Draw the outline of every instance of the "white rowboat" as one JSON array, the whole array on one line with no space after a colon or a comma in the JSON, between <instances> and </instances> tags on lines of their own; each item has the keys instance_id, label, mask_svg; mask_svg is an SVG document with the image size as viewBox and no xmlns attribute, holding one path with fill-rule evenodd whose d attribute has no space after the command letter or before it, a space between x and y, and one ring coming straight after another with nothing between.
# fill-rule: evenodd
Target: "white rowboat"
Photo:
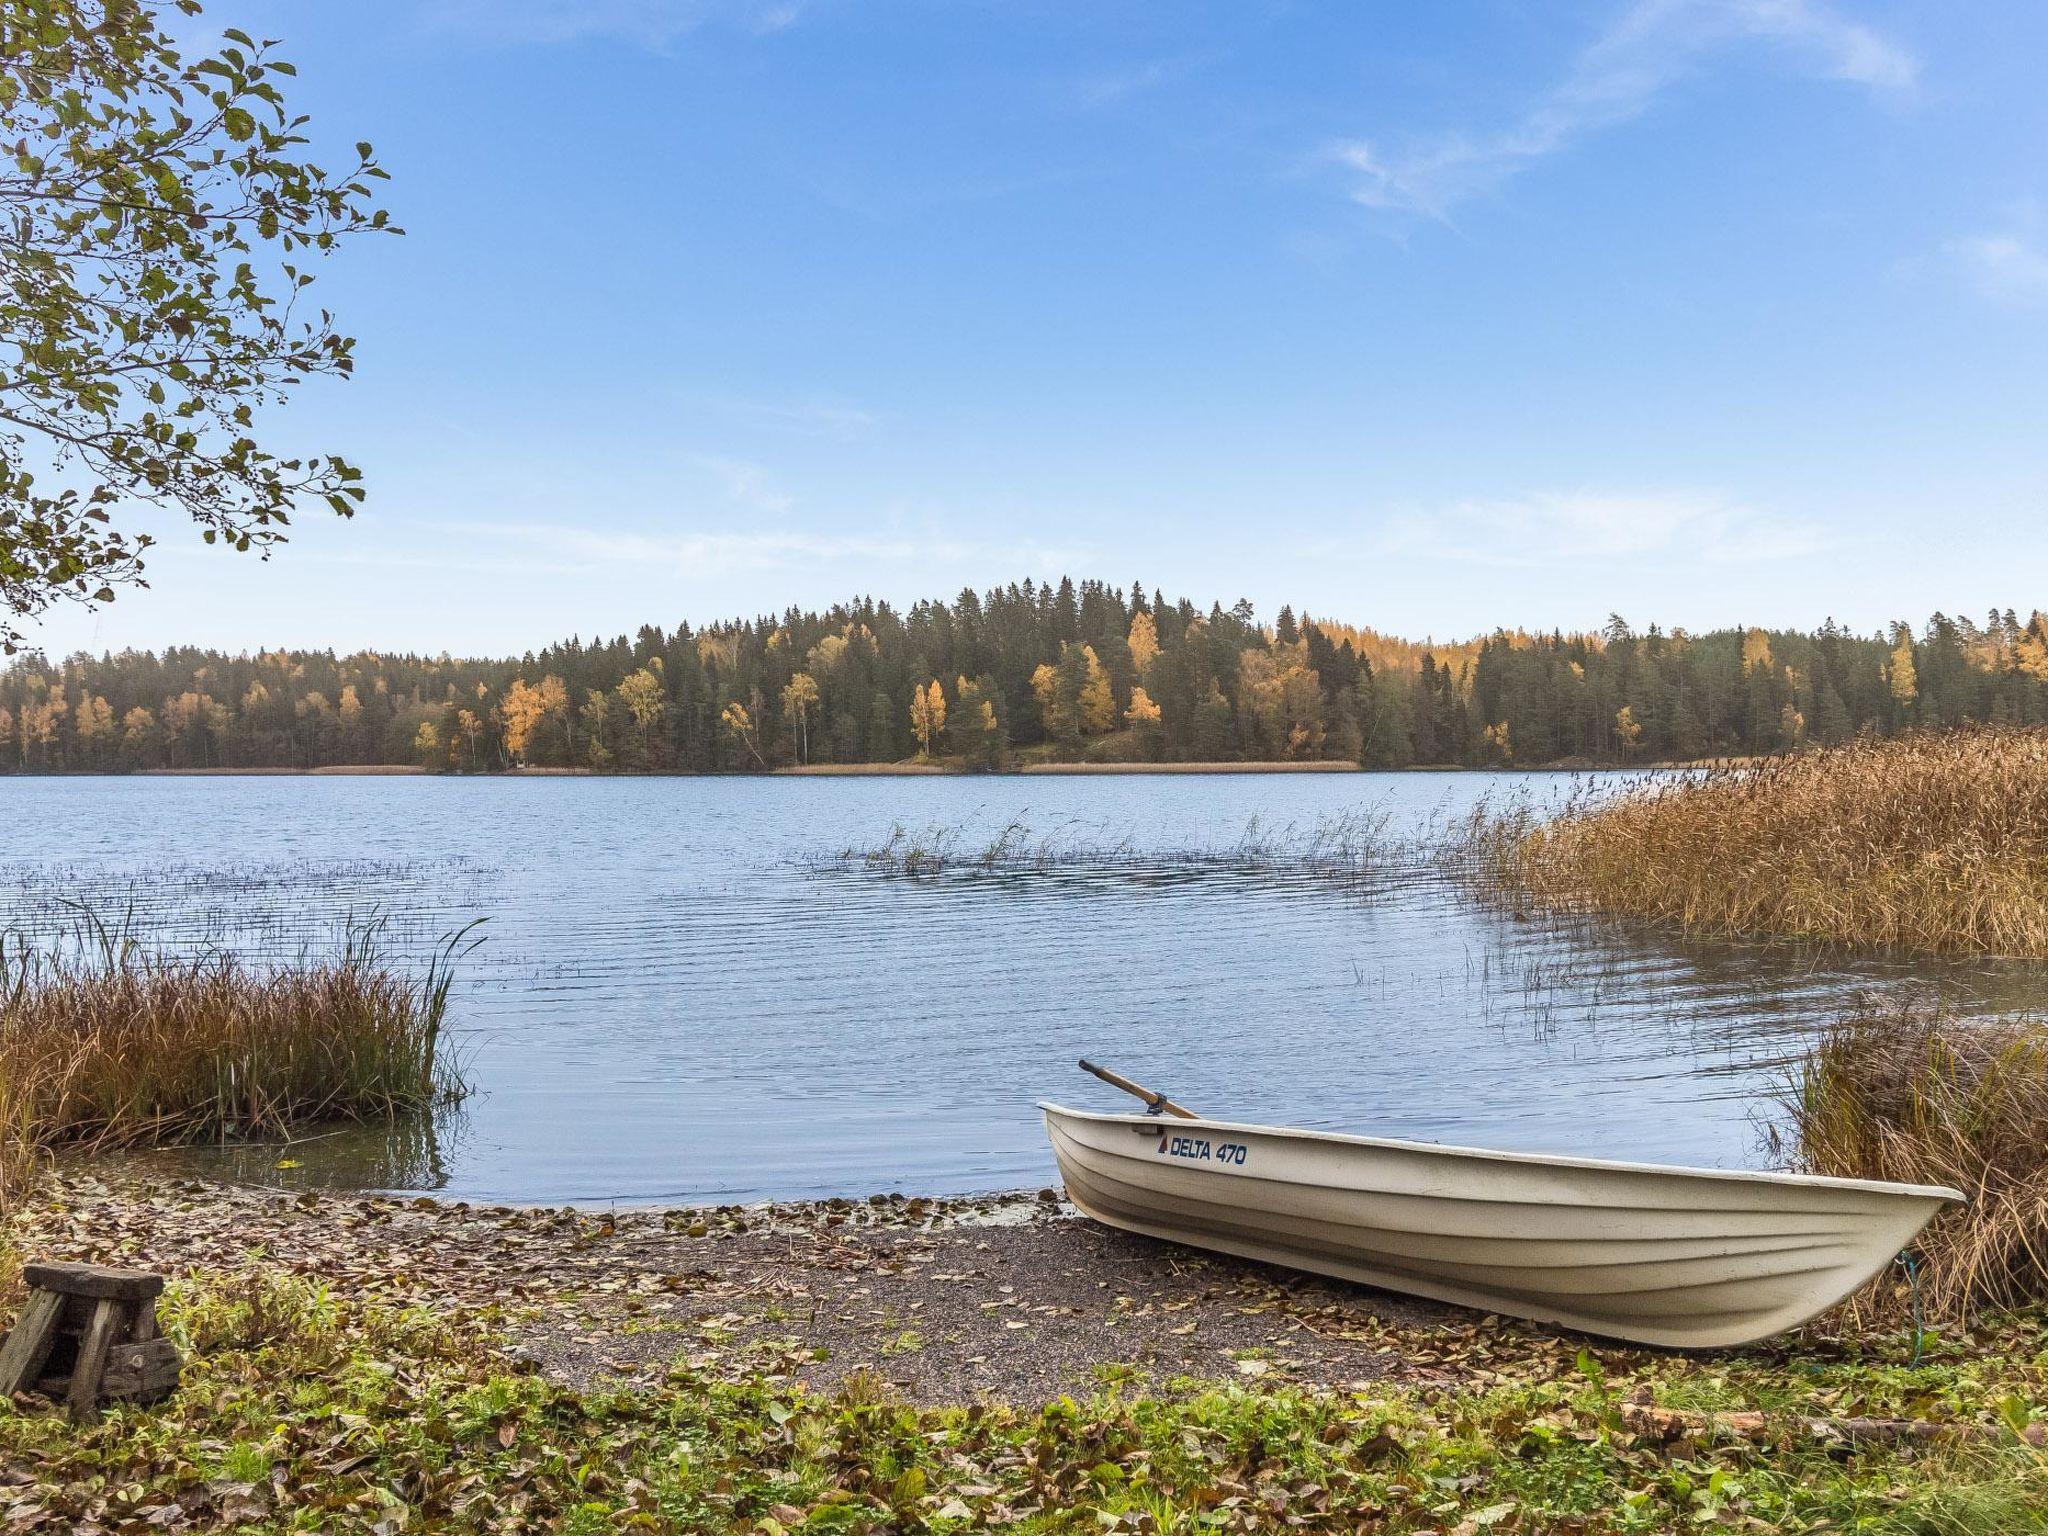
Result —
<instances>
[{"instance_id":1,"label":"white rowboat","mask_svg":"<svg viewBox=\"0 0 2048 1536\"><path fill-rule=\"evenodd\" d=\"M1879 1274L1945 1204L1965 1198L1953 1189L1762 1172L1735 1172L1491 1151L1210 1120L1082 1111L1040 1104L1070 1201L1087 1216L1124 1230L1447 1302L1656 1346L1706 1349L1751 1343L1815 1317ZM1179 1116L1188 1113L1155 1095L1148 1097Z\"/></svg>"}]
</instances>

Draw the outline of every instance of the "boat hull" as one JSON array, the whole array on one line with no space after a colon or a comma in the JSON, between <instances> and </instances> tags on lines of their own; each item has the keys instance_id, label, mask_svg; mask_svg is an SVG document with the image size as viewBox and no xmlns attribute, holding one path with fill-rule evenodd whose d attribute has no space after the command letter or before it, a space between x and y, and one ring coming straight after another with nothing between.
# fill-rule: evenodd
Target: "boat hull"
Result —
<instances>
[{"instance_id":1,"label":"boat hull","mask_svg":"<svg viewBox=\"0 0 2048 1536\"><path fill-rule=\"evenodd\" d=\"M1093 1113L1041 1105L1070 1201L1086 1215L1124 1230L1447 1302L1656 1346L1706 1349L1754 1342L1815 1317L1876 1276L1958 1192L1945 1188L1534 1156L1213 1121Z\"/></svg>"}]
</instances>

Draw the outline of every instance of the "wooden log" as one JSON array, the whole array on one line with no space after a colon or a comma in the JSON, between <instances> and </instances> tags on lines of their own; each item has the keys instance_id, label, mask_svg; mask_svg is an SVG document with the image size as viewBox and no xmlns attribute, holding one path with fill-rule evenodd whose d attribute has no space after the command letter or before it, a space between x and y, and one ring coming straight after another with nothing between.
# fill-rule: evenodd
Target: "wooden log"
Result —
<instances>
[{"instance_id":1,"label":"wooden log","mask_svg":"<svg viewBox=\"0 0 2048 1536\"><path fill-rule=\"evenodd\" d=\"M85 1420L97 1411L108 1354L126 1317L128 1303L109 1297L99 1299L80 1344L77 1358L72 1368L66 1399L67 1410L74 1420Z\"/></svg>"},{"instance_id":2,"label":"wooden log","mask_svg":"<svg viewBox=\"0 0 2048 1536\"><path fill-rule=\"evenodd\" d=\"M150 1301L160 1295L164 1287L163 1276L151 1273L78 1263L39 1261L26 1265L23 1270L23 1280L32 1289L56 1292L60 1295L135 1302Z\"/></svg>"},{"instance_id":3,"label":"wooden log","mask_svg":"<svg viewBox=\"0 0 2048 1536\"><path fill-rule=\"evenodd\" d=\"M26 1389L36 1381L56 1341L65 1298L53 1292L38 1290L30 1293L13 1328L0 1348L0 1400Z\"/></svg>"},{"instance_id":4,"label":"wooden log","mask_svg":"<svg viewBox=\"0 0 2048 1536\"><path fill-rule=\"evenodd\" d=\"M145 1341L112 1345L108 1352L100 1393L102 1400L146 1403L158 1401L175 1391L180 1376L181 1358L174 1344L169 1339L156 1338Z\"/></svg>"}]
</instances>

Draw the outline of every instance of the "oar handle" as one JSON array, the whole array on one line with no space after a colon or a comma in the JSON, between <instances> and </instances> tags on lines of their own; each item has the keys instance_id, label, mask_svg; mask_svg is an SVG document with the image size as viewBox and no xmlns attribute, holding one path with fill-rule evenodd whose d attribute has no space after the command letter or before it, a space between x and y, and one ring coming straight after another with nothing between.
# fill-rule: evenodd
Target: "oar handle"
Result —
<instances>
[{"instance_id":1,"label":"oar handle","mask_svg":"<svg viewBox=\"0 0 2048 1536\"><path fill-rule=\"evenodd\" d=\"M1113 1071L1081 1058L1078 1063L1082 1069L1108 1084L1140 1099L1151 1113L1163 1113L1186 1119L1200 1118L1195 1112Z\"/></svg>"}]
</instances>

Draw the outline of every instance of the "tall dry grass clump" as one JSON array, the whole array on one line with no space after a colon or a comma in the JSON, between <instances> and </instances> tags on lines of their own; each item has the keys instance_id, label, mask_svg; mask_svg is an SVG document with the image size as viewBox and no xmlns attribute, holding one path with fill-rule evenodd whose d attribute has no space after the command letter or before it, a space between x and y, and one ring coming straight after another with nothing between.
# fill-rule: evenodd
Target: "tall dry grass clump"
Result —
<instances>
[{"instance_id":1,"label":"tall dry grass clump","mask_svg":"<svg viewBox=\"0 0 2048 1536\"><path fill-rule=\"evenodd\" d=\"M144 953L132 940L91 925L81 941L50 948L0 942L0 1208L22 1188L38 1157L66 1146L102 1149L274 1136L309 1121L377 1119L459 1096L461 1081L440 1047L455 957L471 943L465 933L446 940L422 975L408 976L382 962L374 926L352 928L335 959L261 970L221 953L176 957Z\"/></svg>"},{"instance_id":2,"label":"tall dry grass clump","mask_svg":"<svg viewBox=\"0 0 2048 1536\"><path fill-rule=\"evenodd\" d=\"M1925 1304L1930 1317L1963 1322L1980 1306L2009 1306L2048 1298L2048 1024L2029 1018L1974 1020L1955 1017L1926 999L1865 997L1821 1036L1803 1063L1787 1102L1803 1168L1816 1174L1954 1187L1969 1201L1938 1216L1919 1239ZM1893 1286L1882 1283L1856 1303L1867 1313L1887 1314L1905 1301Z\"/></svg>"},{"instance_id":3,"label":"tall dry grass clump","mask_svg":"<svg viewBox=\"0 0 2048 1536\"><path fill-rule=\"evenodd\" d=\"M1824 749L1647 784L1620 795L1584 793L1549 820L1525 811L1480 818L1473 827L1480 868L1503 895L1552 909L1667 920L1700 935L1775 938L1904 951L2048 956L2048 730L1972 728Z\"/></svg>"}]
</instances>

